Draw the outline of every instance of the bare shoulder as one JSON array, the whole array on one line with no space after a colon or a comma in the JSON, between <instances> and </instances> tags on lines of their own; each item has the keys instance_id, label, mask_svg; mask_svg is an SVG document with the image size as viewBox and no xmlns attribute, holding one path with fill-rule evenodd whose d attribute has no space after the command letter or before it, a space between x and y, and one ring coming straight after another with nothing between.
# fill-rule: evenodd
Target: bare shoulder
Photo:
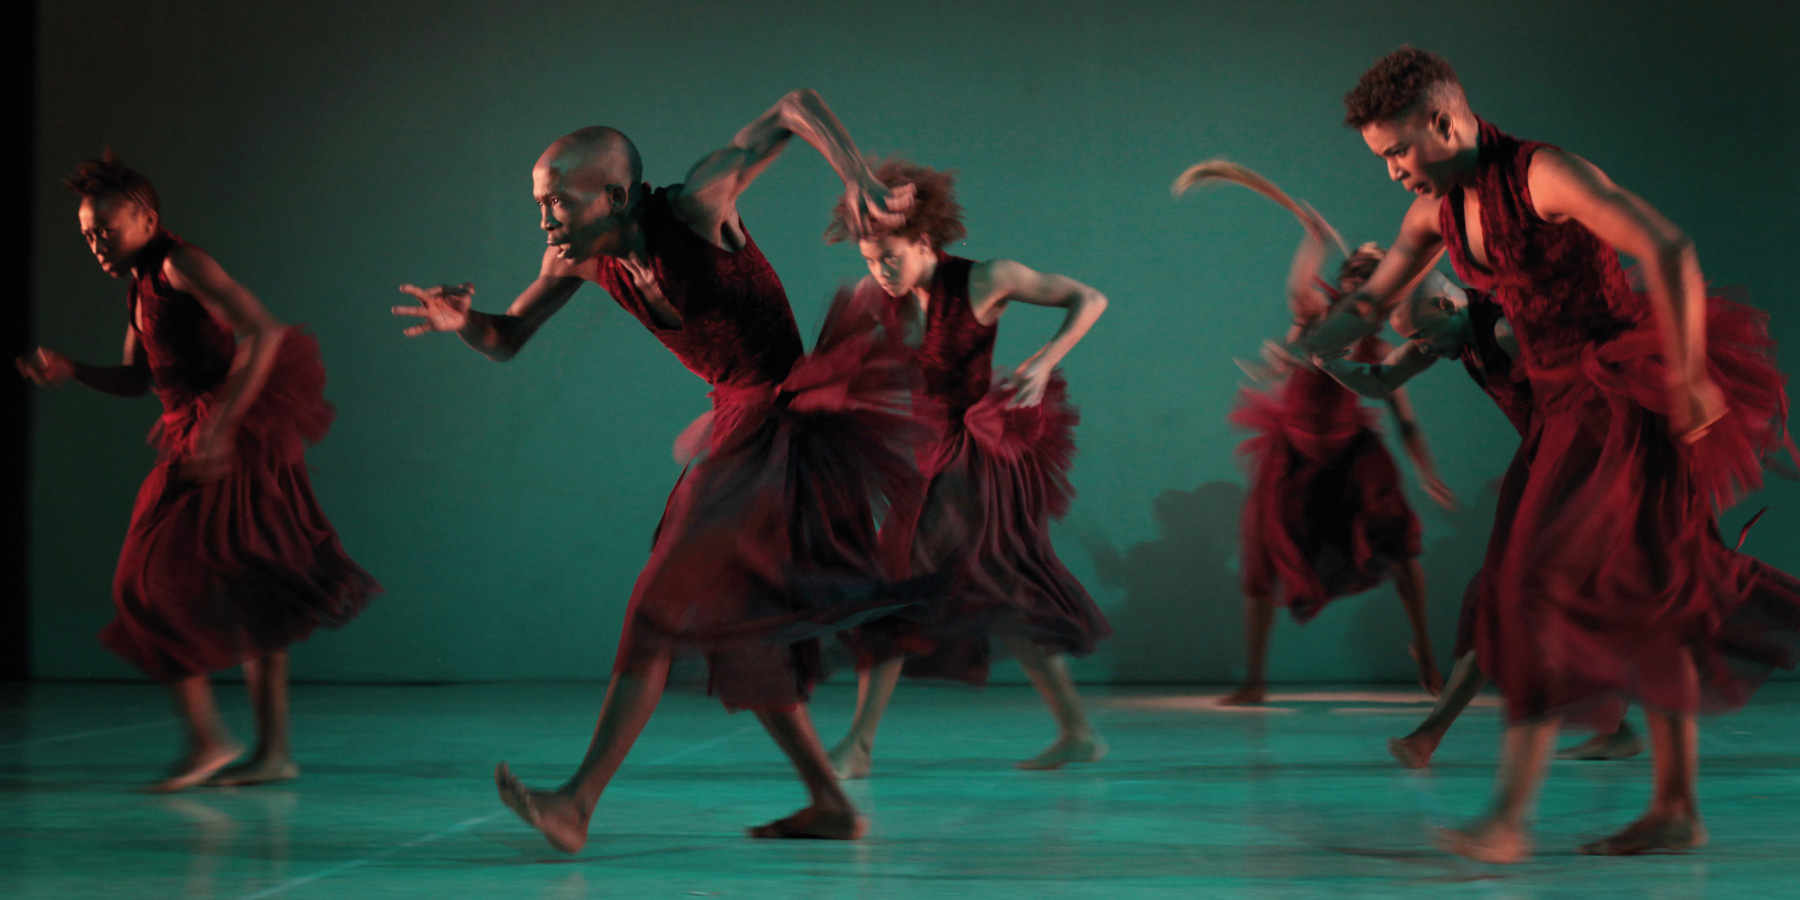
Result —
<instances>
[{"instance_id":1,"label":"bare shoulder","mask_svg":"<svg viewBox=\"0 0 1800 900\"><path fill-rule=\"evenodd\" d=\"M1440 212L1443 199L1429 195L1423 195L1414 199L1410 204L1403 220L1402 229L1404 233L1442 237Z\"/></svg>"}]
</instances>

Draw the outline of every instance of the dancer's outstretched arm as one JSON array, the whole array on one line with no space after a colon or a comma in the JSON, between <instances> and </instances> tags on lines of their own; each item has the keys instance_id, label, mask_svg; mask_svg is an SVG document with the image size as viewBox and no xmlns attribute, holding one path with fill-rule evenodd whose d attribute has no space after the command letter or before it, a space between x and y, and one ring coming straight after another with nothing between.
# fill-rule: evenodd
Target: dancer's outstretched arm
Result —
<instances>
[{"instance_id":1,"label":"dancer's outstretched arm","mask_svg":"<svg viewBox=\"0 0 1800 900\"><path fill-rule=\"evenodd\" d=\"M135 329L127 326L121 364L117 366L98 366L76 361L52 349L40 346L32 352L16 358L15 365L22 376L43 388L57 388L72 380L99 392L122 397L139 397L148 392L153 383Z\"/></svg>"}]
</instances>

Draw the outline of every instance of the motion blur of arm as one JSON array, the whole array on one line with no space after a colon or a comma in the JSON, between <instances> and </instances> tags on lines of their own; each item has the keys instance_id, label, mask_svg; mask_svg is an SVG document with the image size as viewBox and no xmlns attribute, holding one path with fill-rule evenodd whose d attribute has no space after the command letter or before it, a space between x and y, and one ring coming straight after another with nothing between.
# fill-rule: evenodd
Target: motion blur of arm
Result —
<instances>
[{"instance_id":1,"label":"motion blur of arm","mask_svg":"<svg viewBox=\"0 0 1800 900\"><path fill-rule=\"evenodd\" d=\"M227 324L237 336L236 352L218 404L201 427L186 471L191 477L208 478L221 474L229 460L235 440L235 430L264 387L273 368L287 327L274 318L251 292L231 278L215 260L197 248L183 246L170 253L162 266L171 288L193 295L216 319Z\"/></svg>"},{"instance_id":2,"label":"motion blur of arm","mask_svg":"<svg viewBox=\"0 0 1800 900\"><path fill-rule=\"evenodd\" d=\"M1456 499L1453 493L1441 479L1437 470L1410 400L1404 389L1396 387L1386 398L1406 452L1413 464L1421 486L1435 502L1447 509L1455 509Z\"/></svg>"},{"instance_id":3,"label":"motion blur of arm","mask_svg":"<svg viewBox=\"0 0 1800 900\"><path fill-rule=\"evenodd\" d=\"M1032 406L1040 402L1053 371L1086 334L1106 309L1108 302L1105 296L1091 287L1068 277L1038 272L1011 260L991 260L975 265L970 274L970 303L977 320L990 325L997 321L1009 303L1014 301L1066 310L1063 322L1053 337L1039 350L1021 364L1007 381L1006 386L1015 392L1009 406Z\"/></svg>"},{"instance_id":4,"label":"motion blur of arm","mask_svg":"<svg viewBox=\"0 0 1800 900\"><path fill-rule=\"evenodd\" d=\"M1387 314L1406 294L1410 287L1437 261L1444 248L1438 225L1438 201L1421 196L1409 209L1394 243L1363 287L1341 298L1322 322L1313 328L1299 341L1298 355L1329 357L1339 355L1364 337L1378 333Z\"/></svg>"},{"instance_id":5,"label":"motion blur of arm","mask_svg":"<svg viewBox=\"0 0 1800 900\"><path fill-rule=\"evenodd\" d=\"M127 326L121 364L116 366L97 366L76 361L52 349L41 347L15 360L15 365L22 376L41 387L57 388L73 380L99 392L121 397L137 397L146 394L153 384L135 329Z\"/></svg>"},{"instance_id":6,"label":"motion blur of arm","mask_svg":"<svg viewBox=\"0 0 1800 900\"><path fill-rule=\"evenodd\" d=\"M1378 400L1387 400L1413 377L1427 369L1436 361L1436 357L1409 343L1390 353L1382 363L1374 364L1357 363L1346 357L1336 357L1319 361L1320 368L1345 387L1363 397Z\"/></svg>"},{"instance_id":7,"label":"motion blur of arm","mask_svg":"<svg viewBox=\"0 0 1800 900\"><path fill-rule=\"evenodd\" d=\"M1673 432L1689 440L1697 439L1726 412L1726 400L1706 372L1705 293L1703 279L1693 241L1648 203L1610 180L1601 170L1576 155L1547 147L1534 154L1527 179L1537 215L1550 222L1575 220L1620 252L1633 257L1643 268L1651 306L1655 314L1669 364L1670 422Z\"/></svg>"}]
</instances>

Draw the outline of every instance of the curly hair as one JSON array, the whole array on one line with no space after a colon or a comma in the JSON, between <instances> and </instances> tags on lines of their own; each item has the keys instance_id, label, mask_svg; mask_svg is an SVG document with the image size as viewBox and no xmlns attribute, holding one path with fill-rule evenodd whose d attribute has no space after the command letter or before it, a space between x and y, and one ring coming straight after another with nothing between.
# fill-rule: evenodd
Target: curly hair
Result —
<instances>
[{"instance_id":1,"label":"curly hair","mask_svg":"<svg viewBox=\"0 0 1800 900\"><path fill-rule=\"evenodd\" d=\"M64 178L62 184L69 191L85 198L119 197L138 204L152 213L159 213L159 199L151 182L141 173L125 165L111 148L105 148L100 159L81 160L74 172Z\"/></svg>"},{"instance_id":2,"label":"curly hair","mask_svg":"<svg viewBox=\"0 0 1800 900\"><path fill-rule=\"evenodd\" d=\"M1379 60L1363 74L1356 86L1344 95L1343 101L1346 108L1345 125L1358 130L1371 123L1391 121L1410 115L1430 101L1440 101L1448 105L1466 105L1461 85L1451 64L1438 54L1408 46L1404 46Z\"/></svg>"},{"instance_id":3,"label":"curly hair","mask_svg":"<svg viewBox=\"0 0 1800 900\"><path fill-rule=\"evenodd\" d=\"M1385 249L1373 242L1368 242L1359 246L1344 260L1337 273L1336 288L1345 295L1363 287L1379 265L1385 255Z\"/></svg>"},{"instance_id":4,"label":"curly hair","mask_svg":"<svg viewBox=\"0 0 1800 900\"><path fill-rule=\"evenodd\" d=\"M967 232L963 222L963 209L956 200L954 186L955 172L935 170L898 157L889 157L872 167L877 180L891 188L910 183L914 189L913 203L902 225L879 232L910 240L925 239L937 250L964 238ZM849 221L850 212L843 197L833 208L831 221L825 232L826 243L836 243L856 237Z\"/></svg>"}]
</instances>

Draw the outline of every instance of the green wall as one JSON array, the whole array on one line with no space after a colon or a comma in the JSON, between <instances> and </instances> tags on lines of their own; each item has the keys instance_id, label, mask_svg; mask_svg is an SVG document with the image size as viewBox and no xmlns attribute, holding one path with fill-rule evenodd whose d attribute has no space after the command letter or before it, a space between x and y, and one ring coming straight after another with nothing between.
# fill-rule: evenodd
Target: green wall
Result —
<instances>
[{"instance_id":1,"label":"green wall","mask_svg":"<svg viewBox=\"0 0 1800 900\"><path fill-rule=\"evenodd\" d=\"M94 362L115 360L124 320L123 285L105 281L80 242L60 174L108 144L157 181L170 227L211 251L284 320L308 323L322 340L339 422L311 456L318 492L350 550L389 591L351 628L318 636L295 655L297 678L391 680L603 677L609 668L625 600L676 469L670 440L706 404L705 389L597 288L587 287L514 363L493 365L444 335L408 341L387 311L401 282L475 281L479 308L497 310L533 277L540 248L528 168L548 141L583 124L613 124L638 141L650 181L667 184L792 87L818 88L866 150L957 169L971 237L958 254L1008 257L1092 283L1112 298L1111 310L1067 364L1083 417L1076 510L1057 532L1059 551L1101 600L1120 634L1079 671L1086 680L1230 680L1243 665L1233 543L1243 482L1226 419L1240 375L1232 362L1285 325L1280 284L1299 231L1285 213L1241 190L1170 200L1167 184L1187 163L1222 154L1255 167L1319 208L1352 240L1390 240L1408 199L1340 120L1339 98L1371 60L1406 41L1441 51L1457 65L1477 110L1511 131L1576 149L1691 232L1715 283L1746 286L1790 348L1800 341L1793 272L1797 86L1790 54L1800 35L1794 4L1588 4L1304 3L819 3L540 2L510 10L485 2L274 4L195 1L46 3L41 11L35 294L41 342ZM154 457L141 441L157 406L67 389L36 404L32 596L35 674L52 679L131 676L92 639L110 615L109 577L137 484ZM1448 516L1411 491L1426 523L1434 631L1446 656L1462 586L1485 544L1493 481L1517 444L1504 420L1457 370L1445 366L1414 391L1430 441L1467 510ZM805 330L835 285L861 272L855 251L819 240L837 184L817 155L797 142L742 201L744 220L784 279ZM1408 679L1404 621L1391 590L1336 604L1309 627L1277 630L1272 675L1285 680ZM1726 518L1731 529L1763 502L1774 507L1749 547L1775 565L1800 572L1800 487L1782 483ZM1021 308L1006 318L1000 360L1013 365L1054 329L1054 315Z\"/></svg>"}]
</instances>

